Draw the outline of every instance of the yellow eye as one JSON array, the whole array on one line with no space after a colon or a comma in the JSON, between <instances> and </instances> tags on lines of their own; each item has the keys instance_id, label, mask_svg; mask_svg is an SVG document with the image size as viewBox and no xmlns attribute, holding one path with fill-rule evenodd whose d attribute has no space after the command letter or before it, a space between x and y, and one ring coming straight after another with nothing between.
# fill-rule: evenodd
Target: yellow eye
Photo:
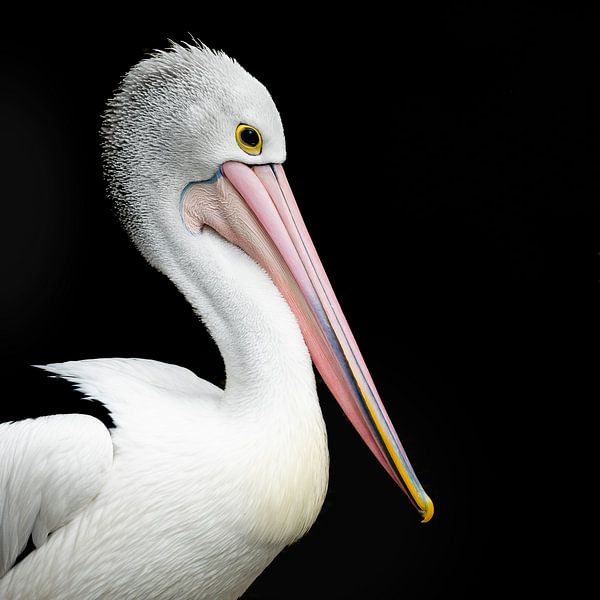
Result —
<instances>
[{"instance_id":1,"label":"yellow eye","mask_svg":"<svg viewBox=\"0 0 600 600\"><path fill-rule=\"evenodd\" d=\"M259 131L255 128L246 124L239 124L236 129L236 140L241 149L248 154L253 155L259 155L262 150L262 137Z\"/></svg>"}]
</instances>

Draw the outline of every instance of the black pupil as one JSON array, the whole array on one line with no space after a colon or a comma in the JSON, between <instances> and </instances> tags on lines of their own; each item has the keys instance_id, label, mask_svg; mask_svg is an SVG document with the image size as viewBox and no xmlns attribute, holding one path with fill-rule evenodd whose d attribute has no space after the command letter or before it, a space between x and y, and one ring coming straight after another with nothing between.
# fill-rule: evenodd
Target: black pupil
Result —
<instances>
[{"instance_id":1,"label":"black pupil","mask_svg":"<svg viewBox=\"0 0 600 600\"><path fill-rule=\"evenodd\" d=\"M244 128L240 133L240 138L242 142L248 146L252 147L256 147L259 143L259 136L256 130L249 128Z\"/></svg>"}]
</instances>

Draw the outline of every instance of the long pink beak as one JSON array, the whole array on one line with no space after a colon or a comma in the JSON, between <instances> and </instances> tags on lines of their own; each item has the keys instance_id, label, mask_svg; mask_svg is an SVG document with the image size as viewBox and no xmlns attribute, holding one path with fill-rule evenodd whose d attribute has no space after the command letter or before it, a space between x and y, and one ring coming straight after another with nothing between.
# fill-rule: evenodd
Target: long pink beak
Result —
<instances>
[{"instance_id":1,"label":"long pink beak","mask_svg":"<svg viewBox=\"0 0 600 600\"><path fill-rule=\"evenodd\" d=\"M238 162L226 162L212 180L189 184L182 192L182 216L190 229L195 230L208 226L245 251L267 271L295 314L312 358L323 379L362 438L389 474L404 491L423 517L425 523L433 517L433 505L417 478L388 416L305 226L282 166L278 164L250 167Z\"/></svg>"}]
</instances>

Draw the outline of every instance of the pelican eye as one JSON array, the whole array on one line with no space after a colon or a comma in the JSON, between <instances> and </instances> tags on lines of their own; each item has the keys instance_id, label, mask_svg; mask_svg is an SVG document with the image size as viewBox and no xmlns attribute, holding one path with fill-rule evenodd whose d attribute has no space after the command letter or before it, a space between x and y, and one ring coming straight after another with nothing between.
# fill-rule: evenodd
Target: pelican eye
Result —
<instances>
[{"instance_id":1,"label":"pelican eye","mask_svg":"<svg viewBox=\"0 0 600 600\"><path fill-rule=\"evenodd\" d=\"M248 154L253 155L257 155L261 153L262 149L262 137L259 131L255 128L246 124L239 124L236 129L236 140L241 149Z\"/></svg>"}]
</instances>

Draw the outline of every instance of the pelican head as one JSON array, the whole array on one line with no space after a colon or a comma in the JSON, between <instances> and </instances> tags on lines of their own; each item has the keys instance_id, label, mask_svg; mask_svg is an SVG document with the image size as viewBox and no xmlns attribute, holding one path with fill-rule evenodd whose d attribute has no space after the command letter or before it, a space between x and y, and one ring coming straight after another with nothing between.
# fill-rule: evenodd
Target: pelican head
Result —
<instances>
[{"instance_id":1,"label":"pelican head","mask_svg":"<svg viewBox=\"0 0 600 600\"><path fill-rule=\"evenodd\" d=\"M176 46L156 54L136 65L126 76L106 112L103 129L105 168L108 183L124 225L139 249L151 264L171 278L184 293L202 277L199 265L225 244L234 246L257 262L268 274L294 314L312 358L327 386L371 451L420 512L424 522L433 516L433 505L418 480L383 405L304 224L282 166L287 154L281 118L267 89L227 55L196 45ZM200 235L213 240L202 247L202 257L189 240ZM201 313L211 306L194 307Z\"/></svg>"}]
</instances>

